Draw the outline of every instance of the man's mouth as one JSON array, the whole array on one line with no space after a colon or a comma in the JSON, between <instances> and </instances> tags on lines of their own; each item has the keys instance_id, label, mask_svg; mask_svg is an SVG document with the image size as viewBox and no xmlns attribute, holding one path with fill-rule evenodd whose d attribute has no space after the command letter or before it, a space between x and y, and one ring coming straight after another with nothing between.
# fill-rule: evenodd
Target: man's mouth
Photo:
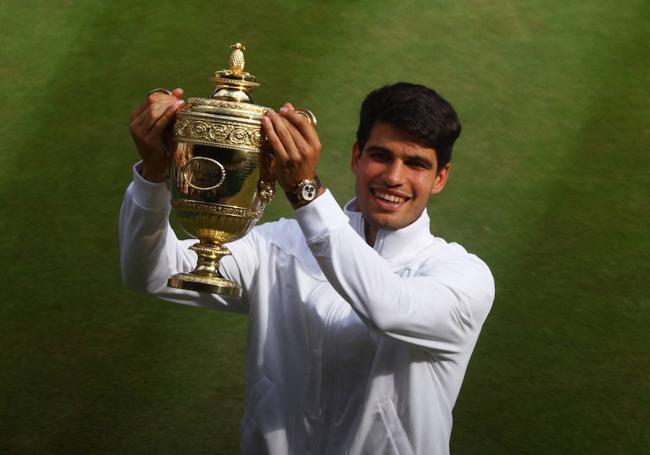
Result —
<instances>
[{"instance_id":1,"label":"man's mouth","mask_svg":"<svg viewBox=\"0 0 650 455\"><path fill-rule=\"evenodd\" d=\"M404 202L410 198L404 196L387 193L373 188L372 192L375 197L380 200L391 204L398 205Z\"/></svg>"}]
</instances>

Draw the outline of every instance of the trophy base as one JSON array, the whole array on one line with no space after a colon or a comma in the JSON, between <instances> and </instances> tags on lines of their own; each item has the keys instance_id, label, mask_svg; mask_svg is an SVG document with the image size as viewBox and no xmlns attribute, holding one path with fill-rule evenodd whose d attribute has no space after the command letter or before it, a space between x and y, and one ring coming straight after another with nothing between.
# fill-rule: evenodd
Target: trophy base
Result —
<instances>
[{"instance_id":1,"label":"trophy base","mask_svg":"<svg viewBox=\"0 0 650 455\"><path fill-rule=\"evenodd\" d=\"M207 293L212 293L222 295L228 297L237 298L241 297L241 288L239 284L233 281L217 277L203 276L190 273L180 273L169 278L168 282L168 286L173 288L189 290Z\"/></svg>"}]
</instances>

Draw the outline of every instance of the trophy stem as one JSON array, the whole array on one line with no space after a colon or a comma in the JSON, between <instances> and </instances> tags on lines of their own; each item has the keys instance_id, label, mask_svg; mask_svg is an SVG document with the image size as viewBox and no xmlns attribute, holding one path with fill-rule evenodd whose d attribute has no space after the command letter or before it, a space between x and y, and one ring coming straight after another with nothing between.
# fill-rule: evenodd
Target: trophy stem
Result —
<instances>
[{"instance_id":1,"label":"trophy stem","mask_svg":"<svg viewBox=\"0 0 650 455\"><path fill-rule=\"evenodd\" d=\"M230 297L241 297L241 289L238 283L224 278L219 271L219 263L222 257L231 254L229 250L221 244L200 240L199 242L191 246L190 249L196 252L198 257L196 267L192 272L173 275L168 281L168 286L180 289L192 290L202 292L214 293Z\"/></svg>"}]
</instances>

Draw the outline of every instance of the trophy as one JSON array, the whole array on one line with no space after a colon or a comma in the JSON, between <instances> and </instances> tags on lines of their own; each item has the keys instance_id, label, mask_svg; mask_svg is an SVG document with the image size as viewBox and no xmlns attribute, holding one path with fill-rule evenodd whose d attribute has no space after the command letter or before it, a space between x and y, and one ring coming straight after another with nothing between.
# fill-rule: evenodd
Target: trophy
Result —
<instances>
[{"instance_id":1,"label":"trophy","mask_svg":"<svg viewBox=\"0 0 650 455\"><path fill-rule=\"evenodd\" d=\"M249 92L259 85L254 76L244 71L244 46L237 42L233 47L228 70L217 71L211 79L217 85L209 98L189 98L182 110L177 111L173 131L176 147L169 166L168 183L171 193L172 212L179 225L199 242L190 247L198 256L197 266L192 272L173 275L167 282L170 287L220 294L231 297L238 297L242 294L239 284L220 276L219 260L230 253L223 244L241 238L252 228L261 217L265 206L272 200L275 189L275 180L272 174L272 150L261 129L261 120L268 108L254 104ZM315 118L308 110L297 110L315 123Z\"/></svg>"}]
</instances>

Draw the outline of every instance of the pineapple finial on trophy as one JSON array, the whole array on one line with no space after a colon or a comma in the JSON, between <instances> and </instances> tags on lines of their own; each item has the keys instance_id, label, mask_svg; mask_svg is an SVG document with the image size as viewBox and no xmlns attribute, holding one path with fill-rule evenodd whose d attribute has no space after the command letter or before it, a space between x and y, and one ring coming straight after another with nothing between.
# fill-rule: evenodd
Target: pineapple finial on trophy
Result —
<instances>
[{"instance_id":1,"label":"pineapple finial on trophy","mask_svg":"<svg viewBox=\"0 0 650 455\"><path fill-rule=\"evenodd\" d=\"M240 43L236 43L230 46L234 51L231 53L229 61L230 71L236 75L244 74L245 60L243 52L245 50L245 46Z\"/></svg>"},{"instance_id":2,"label":"pineapple finial on trophy","mask_svg":"<svg viewBox=\"0 0 650 455\"><path fill-rule=\"evenodd\" d=\"M249 92L260 84L256 82L256 77L244 71L245 64L245 60L243 51L247 48L242 44L238 42L230 46L233 50L229 59L229 68L215 72L211 80L215 82L215 89L211 96L212 98L239 102L252 103L253 101Z\"/></svg>"}]
</instances>

